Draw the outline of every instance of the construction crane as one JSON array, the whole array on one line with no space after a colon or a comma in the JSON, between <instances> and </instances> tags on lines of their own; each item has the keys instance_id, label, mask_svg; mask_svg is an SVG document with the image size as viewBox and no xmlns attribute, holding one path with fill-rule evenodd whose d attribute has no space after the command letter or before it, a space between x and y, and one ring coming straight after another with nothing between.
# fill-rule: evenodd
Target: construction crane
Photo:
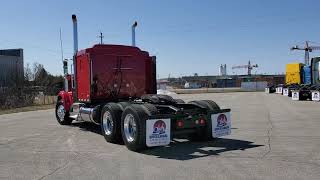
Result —
<instances>
[{"instance_id":1,"label":"construction crane","mask_svg":"<svg viewBox=\"0 0 320 180\"><path fill-rule=\"evenodd\" d=\"M243 68L247 69L249 77L251 74L251 72L253 68L257 68L258 66L258 64L251 65L251 63L249 60L247 65L245 65L233 66L232 69L238 69Z\"/></svg>"},{"instance_id":2,"label":"construction crane","mask_svg":"<svg viewBox=\"0 0 320 180\"><path fill-rule=\"evenodd\" d=\"M309 61L310 63L309 56L309 52L312 52L314 50L320 50L320 46L309 46L309 42L311 41L305 41L305 46L306 47L302 48L297 45L291 48L290 50L304 50L305 52L305 65L309 65L310 64Z\"/></svg>"}]
</instances>

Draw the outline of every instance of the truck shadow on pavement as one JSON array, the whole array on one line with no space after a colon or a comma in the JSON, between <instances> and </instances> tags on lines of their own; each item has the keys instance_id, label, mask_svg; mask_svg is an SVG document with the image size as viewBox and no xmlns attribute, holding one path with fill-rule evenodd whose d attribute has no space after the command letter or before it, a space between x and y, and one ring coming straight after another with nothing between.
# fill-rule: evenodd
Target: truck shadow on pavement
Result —
<instances>
[{"instance_id":1,"label":"truck shadow on pavement","mask_svg":"<svg viewBox=\"0 0 320 180\"><path fill-rule=\"evenodd\" d=\"M186 139L175 139L171 141L170 145L162 147L156 147L150 148L139 153L155 156L159 158L181 160L188 160L193 159L210 156L217 156L221 154L221 153L239 150L245 151L243 150L259 147L265 145L257 145L253 143L255 142L241 140L221 138L218 138L213 141L199 142L194 141L190 141ZM79 123L72 123L71 126L76 127L83 131L87 131L102 135L101 132L100 126L92 123L81 122Z\"/></svg>"},{"instance_id":2,"label":"truck shadow on pavement","mask_svg":"<svg viewBox=\"0 0 320 180\"><path fill-rule=\"evenodd\" d=\"M187 160L204 157L211 156L217 156L224 152L239 150L243 151L247 149L259 147L265 145L257 145L253 142L241 140L232 139L218 138L213 141L203 142L186 141L180 142L176 141L172 141L169 146L161 147L157 147L146 150L142 152L144 154L156 156L159 158L169 159L182 160Z\"/></svg>"},{"instance_id":3,"label":"truck shadow on pavement","mask_svg":"<svg viewBox=\"0 0 320 180\"><path fill-rule=\"evenodd\" d=\"M75 122L71 124L71 126L76 127L77 127L82 131L87 131L102 135L101 128L100 126L89 122Z\"/></svg>"}]
</instances>

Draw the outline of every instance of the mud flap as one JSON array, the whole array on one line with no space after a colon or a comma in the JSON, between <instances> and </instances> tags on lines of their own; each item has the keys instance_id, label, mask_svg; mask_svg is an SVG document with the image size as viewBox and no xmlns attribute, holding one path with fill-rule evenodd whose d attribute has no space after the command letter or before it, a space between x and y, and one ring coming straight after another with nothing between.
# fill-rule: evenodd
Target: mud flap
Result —
<instances>
[{"instance_id":1,"label":"mud flap","mask_svg":"<svg viewBox=\"0 0 320 180\"><path fill-rule=\"evenodd\" d=\"M289 94L289 89L287 88L283 88L283 96L288 96Z\"/></svg>"},{"instance_id":2,"label":"mud flap","mask_svg":"<svg viewBox=\"0 0 320 180\"><path fill-rule=\"evenodd\" d=\"M146 120L146 144L148 147L159 146L164 146L170 144L171 136L171 120L169 119L148 119L150 120Z\"/></svg>"},{"instance_id":3,"label":"mud flap","mask_svg":"<svg viewBox=\"0 0 320 180\"><path fill-rule=\"evenodd\" d=\"M318 91L312 91L312 101L320 101L320 92Z\"/></svg>"},{"instance_id":4,"label":"mud flap","mask_svg":"<svg viewBox=\"0 0 320 180\"><path fill-rule=\"evenodd\" d=\"M270 89L269 88L265 88L265 93L270 93Z\"/></svg>"},{"instance_id":5,"label":"mud flap","mask_svg":"<svg viewBox=\"0 0 320 180\"><path fill-rule=\"evenodd\" d=\"M278 94L282 94L282 92L283 88L281 87L277 87L276 90L277 95Z\"/></svg>"},{"instance_id":6,"label":"mud flap","mask_svg":"<svg viewBox=\"0 0 320 180\"><path fill-rule=\"evenodd\" d=\"M230 112L224 112L226 113L213 114L211 115L212 127L212 137L219 137L229 135L231 134L231 117Z\"/></svg>"},{"instance_id":7,"label":"mud flap","mask_svg":"<svg viewBox=\"0 0 320 180\"><path fill-rule=\"evenodd\" d=\"M292 91L292 100L299 101L299 91Z\"/></svg>"}]
</instances>

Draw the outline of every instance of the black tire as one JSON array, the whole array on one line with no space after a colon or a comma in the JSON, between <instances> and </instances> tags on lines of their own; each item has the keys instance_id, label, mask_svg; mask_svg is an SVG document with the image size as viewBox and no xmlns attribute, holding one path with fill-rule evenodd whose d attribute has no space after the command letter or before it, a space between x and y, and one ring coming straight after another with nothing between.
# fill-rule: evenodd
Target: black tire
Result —
<instances>
[{"instance_id":1,"label":"black tire","mask_svg":"<svg viewBox=\"0 0 320 180\"><path fill-rule=\"evenodd\" d=\"M159 104L160 100L159 99L156 95L150 94L146 94L142 96L141 97L142 101L145 102L155 104Z\"/></svg>"},{"instance_id":2,"label":"black tire","mask_svg":"<svg viewBox=\"0 0 320 180\"><path fill-rule=\"evenodd\" d=\"M214 140L214 138L212 136L212 124L211 119L207 119L206 124L206 126L202 128L199 128L196 133L190 135L190 140L199 141L205 141ZM189 103L197 105L200 107L204 108L211 111L220 109L220 108L214 101L210 100L201 100L197 101L193 101L189 102Z\"/></svg>"},{"instance_id":3,"label":"black tire","mask_svg":"<svg viewBox=\"0 0 320 180\"><path fill-rule=\"evenodd\" d=\"M149 117L147 112L146 111L143 107L145 105L137 104L132 104L129 106L127 106L122 114L121 121L121 132L124 143L129 150L136 151L140 151L146 148L146 121ZM136 125L136 132L133 136L132 140L129 140L126 136L124 125L127 116L131 116Z\"/></svg>"},{"instance_id":4,"label":"black tire","mask_svg":"<svg viewBox=\"0 0 320 180\"><path fill-rule=\"evenodd\" d=\"M69 117L69 112L65 110L65 108L63 104L63 102L59 101L59 103L58 101L56 105L55 112L56 118L59 124L64 125L70 125L72 122L74 120ZM58 115L59 108L62 106L63 107L64 115L65 116L61 117ZM62 110L61 108L60 110Z\"/></svg>"},{"instance_id":5,"label":"black tire","mask_svg":"<svg viewBox=\"0 0 320 180\"><path fill-rule=\"evenodd\" d=\"M153 104L174 104L178 103L170 96L161 94L146 94L141 97L142 101L145 102Z\"/></svg>"},{"instance_id":6,"label":"black tire","mask_svg":"<svg viewBox=\"0 0 320 180\"><path fill-rule=\"evenodd\" d=\"M108 103L102 108L101 115L101 124L100 122L102 134L106 140L107 142L114 143L118 143L122 142L121 133L121 117L122 111L120 107L115 103ZM111 124L112 122L112 126Z\"/></svg>"},{"instance_id":7,"label":"black tire","mask_svg":"<svg viewBox=\"0 0 320 180\"><path fill-rule=\"evenodd\" d=\"M206 122L208 124L205 127L201 128L200 128L196 131L197 132L189 135L189 139L193 141L211 141L215 139L215 138L212 137L212 128L211 119Z\"/></svg>"},{"instance_id":8,"label":"black tire","mask_svg":"<svg viewBox=\"0 0 320 180\"><path fill-rule=\"evenodd\" d=\"M152 104L146 103L141 105L143 106L142 107L146 108L145 109L145 111L149 116L154 115L158 112L157 108Z\"/></svg>"},{"instance_id":9,"label":"black tire","mask_svg":"<svg viewBox=\"0 0 320 180\"><path fill-rule=\"evenodd\" d=\"M209 100L199 100L197 101L192 101L188 103L193 104L194 104L200 107L204 108L208 110L216 110L221 108L213 101Z\"/></svg>"},{"instance_id":10,"label":"black tire","mask_svg":"<svg viewBox=\"0 0 320 180\"><path fill-rule=\"evenodd\" d=\"M208 104L212 110L215 110L220 109L220 108L217 103L211 100L201 100L204 102Z\"/></svg>"},{"instance_id":11,"label":"black tire","mask_svg":"<svg viewBox=\"0 0 320 180\"><path fill-rule=\"evenodd\" d=\"M182 104L186 102L185 101L181 99L173 99L177 102L176 103Z\"/></svg>"},{"instance_id":12,"label":"black tire","mask_svg":"<svg viewBox=\"0 0 320 180\"><path fill-rule=\"evenodd\" d=\"M193 104L199 107L203 108L208 109L207 105L202 103L198 100L196 101L191 101L187 103L192 104Z\"/></svg>"},{"instance_id":13,"label":"black tire","mask_svg":"<svg viewBox=\"0 0 320 180\"><path fill-rule=\"evenodd\" d=\"M120 110L124 111L124 109L128 106L132 104L129 102L118 102L117 105L122 109Z\"/></svg>"},{"instance_id":14,"label":"black tire","mask_svg":"<svg viewBox=\"0 0 320 180\"><path fill-rule=\"evenodd\" d=\"M158 94L155 96L157 96L160 102L160 103L167 104L176 104L176 101L170 96L168 95Z\"/></svg>"}]
</instances>

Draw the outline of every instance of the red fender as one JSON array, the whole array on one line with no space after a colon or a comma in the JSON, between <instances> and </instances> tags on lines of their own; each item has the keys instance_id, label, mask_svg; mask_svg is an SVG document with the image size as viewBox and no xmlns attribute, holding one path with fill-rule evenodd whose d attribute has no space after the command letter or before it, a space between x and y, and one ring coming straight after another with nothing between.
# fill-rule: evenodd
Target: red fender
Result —
<instances>
[{"instance_id":1,"label":"red fender","mask_svg":"<svg viewBox=\"0 0 320 180\"><path fill-rule=\"evenodd\" d=\"M69 111L70 108L73 103L73 95L71 91L67 92L63 91L60 91L58 95L58 101L62 102L66 111Z\"/></svg>"}]
</instances>

